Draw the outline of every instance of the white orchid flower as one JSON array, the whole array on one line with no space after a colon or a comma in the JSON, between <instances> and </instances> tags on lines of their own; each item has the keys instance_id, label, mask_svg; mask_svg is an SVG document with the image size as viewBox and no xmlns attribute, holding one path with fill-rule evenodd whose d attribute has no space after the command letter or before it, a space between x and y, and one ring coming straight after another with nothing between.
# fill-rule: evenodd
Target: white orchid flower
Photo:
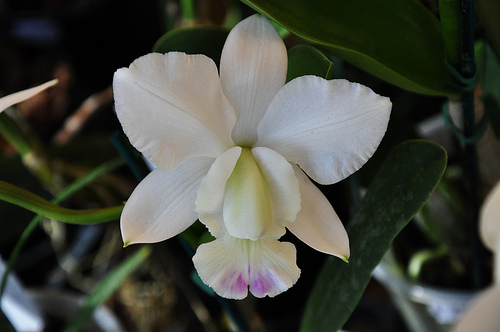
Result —
<instances>
[{"instance_id":1,"label":"white orchid flower","mask_svg":"<svg viewBox=\"0 0 500 332\"><path fill-rule=\"evenodd\" d=\"M386 131L391 107L389 99L378 95L365 86L341 80L327 80L313 76L299 77L285 84L287 68L287 51L281 38L270 22L262 16L254 15L236 25L228 36L222 52L219 76L215 62L203 55L187 55L183 53L149 54L134 61L129 68L118 69L113 82L117 115L132 144L157 166L136 188L126 204L121 217L122 236L125 244L158 242L172 237L187 229L198 217L216 239L198 247L193 261L200 278L221 296L236 299L246 298L249 289L255 297L274 296L290 288L299 279L300 271L296 264L296 250L292 244L278 241L285 233L287 228L301 240L315 249L347 260L349 253L348 237L341 222L326 198L304 173L323 185L336 183L359 169L373 154Z\"/></svg>"},{"instance_id":2,"label":"white orchid flower","mask_svg":"<svg viewBox=\"0 0 500 332\"><path fill-rule=\"evenodd\" d=\"M471 331L480 332L498 331L500 324L500 317L499 313L500 309L500 181L488 195L481 208L479 223L479 232L481 239L485 246L493 252L494 262L493 284L491 285L473 300L471 304L461 318L454 330L456 332L467 332Z\"/></svg>"},{"instance_id":3,"label":"white orchid flower","mask_svg":"<svg viewBox=\"0 0 500 332\"><path fill-rule=\"evenodd\" d=\"M12 94L10 94L0 98L0 113L11 106L26 100L30 98L48 88L56 84L57 84L57 79L55 79L35 87L17 92Z\"/></svg>"}]
</instances>

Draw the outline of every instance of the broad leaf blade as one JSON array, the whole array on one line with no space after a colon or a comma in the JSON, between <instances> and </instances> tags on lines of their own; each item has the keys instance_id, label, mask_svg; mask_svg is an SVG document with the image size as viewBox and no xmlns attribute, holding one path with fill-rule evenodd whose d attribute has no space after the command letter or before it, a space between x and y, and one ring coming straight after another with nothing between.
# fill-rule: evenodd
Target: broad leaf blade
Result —
<instances>
[{"instance_id":1,"label":"broad leaf blade","mask_svg":"<svg viewBox=\"0 0 500 332\"><path fill-rule=\"evenodd\" d=\"M223 46L229 32L227 29L215 26L194 26L196 27L181 28L175 29L162 36L156 43L153 48L153 52L165 53L174 51L183 52L190 54L203 54L209 56L217 64L219 64Z\"/></svg>"},{"instance_id":2,"label":"broad leaf blade","mask_svg":"<svg viewBox=\"0 0 500 332\"><path fill-rule=\"evenodd\" d=\"M333 64L326 56L316 49L307 45L298 45L288 50L288 59L287 82L297 77L305 75L315 75L327 79L331 79L333 75Z\"/></svg>"},{"instance_id":3,"label":"broad leaf blade","mask_svg":"<svg viewBox=\"0 0 500 332\"><path fill-rule=\"evenodd\" d=\"M350 260L348 264L338 259L329 259L320 274L308 302L302 324L302 331L335 331L341 329L356 306L369 282L373 271L389 248L395 237L424 204L439 182L446 168L447 158L445 150L437 144L421 140L412 140L400 144L391 151L381 167L355 215L347 227L351 248Z\"/></svg>"},{"instance_id":4,"label":"broad leaf blade","mask_svg":"<svg viewBox=\"0 0 500 332\"><path fill-rule=\"evenodd\" d=\"M308 1L298 0L241 0L258 11L268 16L295 34L323 49L384 80L408 90L423 94L444 95L457 93L446 84L453 79L445 67L444 48L441 27L437 18L418 1L410 0L375 1L371 0L312 0Z\"/></svg>"}]
</instances>

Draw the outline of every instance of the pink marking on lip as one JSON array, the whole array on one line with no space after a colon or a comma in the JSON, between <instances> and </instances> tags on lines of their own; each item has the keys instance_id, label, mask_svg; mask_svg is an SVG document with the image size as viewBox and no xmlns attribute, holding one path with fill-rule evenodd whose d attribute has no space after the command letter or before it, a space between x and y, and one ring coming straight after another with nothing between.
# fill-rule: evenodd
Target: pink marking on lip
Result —
<instances>
[{"instance_id":1,"label":"pink marking on lip","mask_svg":"<svg viewBox=\"0 0 500 332\"><path fill-rule=\"evenodd\" d=\"M268 294L269 292L273 287L269 280L264 277L263 277L261 273L260 272L252 282L250 290L255 295L263 295L261 296Z\"/></svg>"},{"instance_id":2,"label":"pink marking on lip","mask_svg":"<svg viewBox=\"0 0 500 332\"><path fill-rule=\"evenodd\" d=\"M231 290L235 290L235 289L239 292L246 292L248 288L248 284L244 281L241 274L240 274L236 280L231 286Z\"/></svg>"}]
</instances>

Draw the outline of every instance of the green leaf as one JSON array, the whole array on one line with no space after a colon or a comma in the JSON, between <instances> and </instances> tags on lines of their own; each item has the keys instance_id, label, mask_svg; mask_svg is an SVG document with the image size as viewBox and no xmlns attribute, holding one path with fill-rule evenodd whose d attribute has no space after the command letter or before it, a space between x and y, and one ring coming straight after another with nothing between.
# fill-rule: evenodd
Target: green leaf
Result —
<instances>
[{"instance_id":1,"label":"green leaf","mask_svg":"<svg viewBox=\"0 0 500 332\"><path fill-rule=\"evenodd\" d=\"M288 59L287 82L297 77L305 75L315 75L323 78L330 79L333 77L333 64L326 56L316 49L307 45L298 45L288 50Z\"/></svg>"},{"instance_id":2,"label":"green leaf","mask_svg":"<svg viewBox=\"0 0 500 332\"><path fill-rule=\"evenodd\" d=\"M500 26L499 22L500 4L500 0L476 0L475 4L478 14L489 37L496 50L497 54L500 55Z\"/></svg>"},{"instance_id":3,"label":"green leaf","mask_svg":"<svg viewBox=\"0 0 500 332\"><path fill-rule=\"evenodd\" d=\"M461 15L460 0L439 0L439 12L440 16L447 59L450 64L455 68L459 68L461 60Z\"/></svg>"},{"instance_id":4,"label":"green leaf","mask_svg":"<svg viewBox=\"0 0 500 332\"><path fill-rule=\"evenodd\" d=\"M161 37L156 43L153 48L153 52L165 53L174 51L183 52L190 54L203 54L213 59L216 64L219 64L223 46L229 32L227 29L215 26L193 26L195 27L180 28L172 30Z\"/></svg>"},{"instance_id":5,"label":"green leaf","mask_svg":"<svg viewBox=\"0 0 500 332\"><path fill-rule=\"evenodd\" d=\"M336 331L342 328L356 306L369 282L373 271L389 248L393 240L425 203L439 182L445 170L447 161L446 151L436 143L420 140L411 140L396 146L388 155L373 181L357 212L347 226L347 230L350 239L351 253L349 264L333 257L327 261L321 272L310 296L302 323L301 331Z\"/></svg>"},{"instance_id":6,"label":"green leaf","mask_svg":"<svg viewBox=\"0 0 500 332\"><path fill-rule=\"evenodd\" d=\"M445 51L440 23L436 17L417 0L387 0L383 1L361 0L241 0L245 3L279 23L293 33L324 50L345 60L373 75L405 89L418 93L436 95L449 95L457 92L448 86L446 82L452 82L452 77L445 66Z\"/></svg>"},{"instance_id":7,"label":"green leaf","mask_svg":"<svg viewBox=\"0 0 500 332\"><path fill-rule=\"evenodd\" d=\"M29 191L0 180L0 199L19 206L31 211L49 218L68 223L75 224L93 224L115 220L119 218L123 209L123 205L109 208L82 210L76 210L64 208L54 204Z\"/></svg>"},{"instance_id":8,"label":"green leaf","mask_svg":"<svg viewBox=\"0 0 500 332\"><path fill-rule=\"evenodd\" d=\"M500 59L489 44L485 42L477 42L475 51L477 63L477 67L479 72L479 80L482 90L482 98L485 110L497 137L500 137Z\"/></svg>"},{"instance_id":9,"label":"green leaf","mask_svg":"<svg viewBox=\"0 0 500 332\"><path fill-rule=\"evenodd\" d=\"M80 330L84 327L91 317L94 310L106 300L110 296L115 292L125 279L141 265L149 256L152 250L148 246L144 246L122 263L100 282L86 298L78 310L68 324L64 331L67 332L75 332Z\"/></svg>"}]
</instances>

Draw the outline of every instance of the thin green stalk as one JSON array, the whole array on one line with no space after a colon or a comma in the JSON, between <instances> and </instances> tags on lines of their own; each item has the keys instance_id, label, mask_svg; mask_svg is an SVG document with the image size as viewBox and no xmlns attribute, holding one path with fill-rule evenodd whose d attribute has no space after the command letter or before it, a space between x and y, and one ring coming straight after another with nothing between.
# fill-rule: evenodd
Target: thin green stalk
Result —
<instances>
[{"instance_id":1,"label":"thin green stalk","mask_svg":"<svg viewBox=\"0 0 500 332\"><path fill-rule=\"evenodd\" d=\"M472 238L472 250L473 254L472 265L472 271L474 283L477 289L484 287L485 283L485 279L481 263L482 261L482 247L478 232L478 222L480 205L478 196L479 190L479 177L477 161L477 150L475 141L465 145L465 156L464 169L469 206L470 206L469 215ZM473 78L476 72L474 53L474 0L461 0L462 44L462 52L460 73L465 78ZM470 89L462 93L463 129L465 138L474 137L476 132L475 125L474 95L474 90Z\"/></svg>"},{"instance_id":2,"label":"thin green stalk","mask_svg":"<svg viewBox=\"0 0 500 332\"><path fill-rule=\"evenodd\" d=\"M19 254L32 233L36 228L42 218L41 216L37 216L32 219L28 225L23 231L12 252L9 257L6 267L2 276L0 287L0 303L1 303L5 289L8 277L10 273Z\"/></svg>"},{"instance_id":3,"label":"thin green stalk","mask_svg":"<svg viewBox=\"0 0 500 332\"><path fill-rule=\"evenodd\" d=\"M17 205L33 212L55 220L72 224L78 224L82 225L100 223L117 219L120 215L124 205L107 208L83 210L77 210L65 208L52 203L33 193L24 189L0 180L0 199L13 204Z\"/></svg>"},{"instance_id":4,"label":"thin green stalk","mask_svg":"<svg viewBox=\"0 0 500 332\"><path fill-rule=\"evenodd\" d=\"M48 165L47 160L39 142L36 137L28 137L19 127L16 122L11 119L6 112L0 113L0 133L17 152L21 156L23 163L28 170L35 175L40 182L48 189L52 192L56 192L60 189L53 180L53 172Z\"/></svg>"},{"instance_id":5,"label":"thin green stalk","mask_svg":"<svg viewBox=\"0 0 500 332\"><path fill-rule=\"evenodd\" d=\"M60 203L98 177L115 169L125 164L123 158L117 158L110 161L106 162L94 169L84 176L78 179L61 191L55 198L50 201L55 204ZM0 303L6 286L7 279L21 250L32 233L43 217L40 215L35 216L24 230L9 257L4 273L3 273L0 285Z\"/></svg>"},{"instance_id":6,"label":"thin green stalk","mask_svg":"<svg viewBox=\"0 0 500 332\"><path fill-rule=\"evenodd\" d=\"M183 16L183 20L189 22L194 20L195 16L195 5L194 0L182 0L180 1L182 16Z\"/></svg>"},{"instance_id":7,"label":"thin green stalk","mask_svg":"<svg viewBox=\"0 0 500 332\"><path fill-rule=\"evenodd\" d=\"M95 286L91 293L85 299L76 313L65 328L63 332L76 332L82 330L92 316L95 309L114 293L126 278L133 272L148 258L152 251L151 247L147 246L143 246L136 252L112 271Z\"/></svg>"},{"instance_id":8,"label":"thin green stalk","mask_svg":"<svg viewBox=\"0 0 500 332\"><path fill-rule=\"evenodd\" d=\"M0 113L0 133L19 154L23 158L33 151L34 149L33 145L30 141L21 131L17 126L13 120L8 116L6 112L2 112L4 113Z\"/></svg>"},{"instance_id":9,"label":"thin green stalk","mask_svg":"<svg viewBox=\"0 0 500 332\"><path fill-rule=\"evenodd\" d=\"M100 176L120 167L125 165L125 161L121 157L117 157L98 166L85 175L76 180L61 191L51 202L57 204L61 202Z\"/></svg>"},{"instance_id":10,"label":"thin green stalk","mask_svg":"<svg viewBox=\"0 0 500 332\"><path fill-rule=\"evenodd\" d=\"M436 260L447 255L448 254L448 250L445 245L444 245L434 248L423 250L413 255L408 263L407 274L412 280L416 281L420 281L421 274L425 264Z\"/></svg>"}]
</instances>

